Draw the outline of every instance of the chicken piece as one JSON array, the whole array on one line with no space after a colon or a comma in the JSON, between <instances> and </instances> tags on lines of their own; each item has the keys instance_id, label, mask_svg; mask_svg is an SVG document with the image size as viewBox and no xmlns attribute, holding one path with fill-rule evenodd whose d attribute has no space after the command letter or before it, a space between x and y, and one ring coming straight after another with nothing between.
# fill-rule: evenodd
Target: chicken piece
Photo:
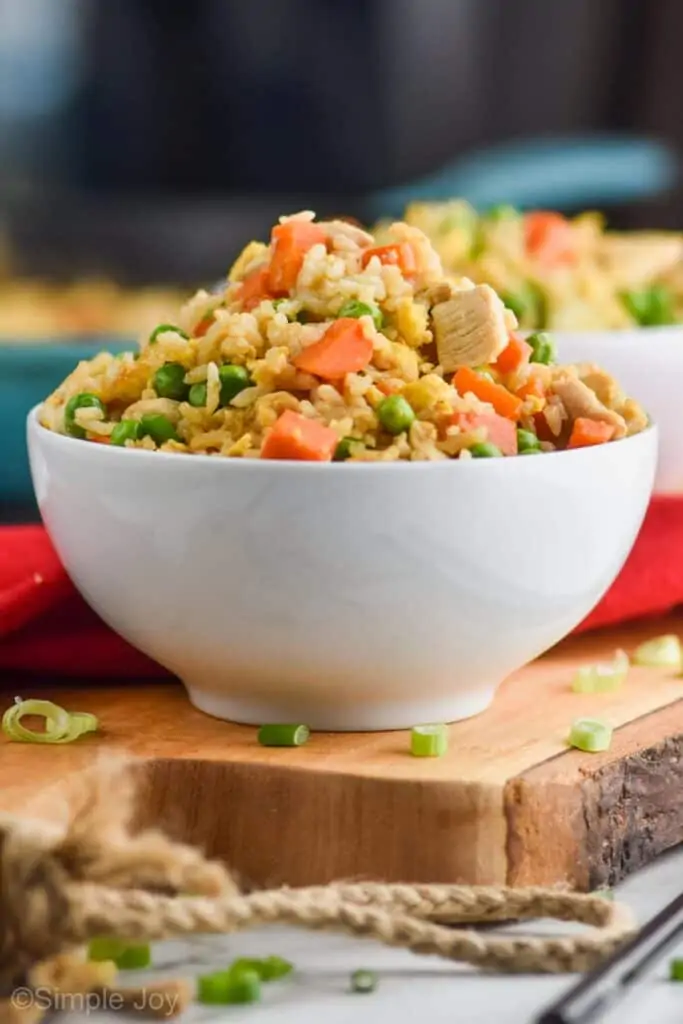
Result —
<instances>
[{"instance_id":1,"label":"chicken piece","mask_svg":"<svg viewBox=\"0 0 683 1024\"><path fill-rule=\"evenodd\" d=\"M619 438L625 436L627 432L626 422L623 416L603 404L594 391L577 376L566 372L553 378L552 386L555 393L561 400L571 422L579 418L586 418L610 424L615 428L614 438Z\"/></svg>"},{"instance_id":2,"label":"chicken piece","mask_svg":"<svg viewBox=\"0 0 683 1024\"><path fill-rule=\"evenodd\" d=\"M596 364L584 363L576 366L579 377L608 409L619 411L626 398L617 380Z\"/></svg>"},{"instance_id":3,"label":"chicken piece","mask_svg":"<svg viewBox=\"0 0 683 1024\"><path fill-rule=\"evenodd\" d=\"M441 281L425 291L425 296L431 306L447 302L453 295L455 290L451 284L447 281Z\"/></svg>"},{"instance_id":4,"label":"chicken piece","mask_svg":"<svg viewBox=\"0 0 683 1024\"><path fill-rule=\"evenodd\" d=\"M324 229L336 248L347 248L347 242L363 248L375 245L375 240L373 236L363 229L354 224L344 220L336 219L335 220L319 222L319 226Z\"/></svg>"},{"instance_id":5,"label":"chicken piece","mask_svg":"<svg viewBox=\"0 0 683 1024\"><path fill-rule=\"evenodd\" d=\"M507 345L509 337L503 303L491 287L484 284L468 289L454 292L449 300L436 305L431 309L439 363L445 373L450 373L462 366L473 367L492 363Z\"/></svg>"},{"instance_id":6,"label":"chicken piece","mask_svg":"<svg viewBox=\"0 0 683 1024\"><path fill-rule=\"evenodd\" d=\"M599 258L618 290L647 286L654 280L670 271L683 257L683 237L672 233L642 233L627 235L606 233L598 250Z\"/></svg>"}]
</instances>

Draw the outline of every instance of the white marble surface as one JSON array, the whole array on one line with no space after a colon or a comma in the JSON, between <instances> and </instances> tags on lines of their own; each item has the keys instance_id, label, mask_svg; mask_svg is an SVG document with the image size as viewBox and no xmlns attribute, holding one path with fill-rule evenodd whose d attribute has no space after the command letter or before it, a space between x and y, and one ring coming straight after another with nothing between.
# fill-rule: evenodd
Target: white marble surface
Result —
<instances>
[{"instance_id":1,"label":"white marble surface","mask_svg":"<svg viewBox=\"0 0 683 1024\"><path fill-rule=\"evenodd\" d=\"M265 987L261 1004L238 1007L208 1007L194 1004L183 1018L183 1024L246 1022L250 1024L367 1024L386 1021L395 1024L415 1024L416 1020L439 1024L531 1024L541 1009L556 998L574 979L484 977L435 958L420 957L369 942L284 928L272 928L225 938L201 938L193 941L159 944L155 949L155 971L145 972L148 977L189 977L224 967L237 956L264 956L275 953L290 959L297 967L295 978ZM670 1024L683 1021L683 986L666 981L668 958L636 997L613 1011L604 1024ZM632 905L643 922L683 889L683 849L679 849L627 881L619 890L619 897ZM379 988L371 996L348 993L349 974L361 966L379 972ZM60 1014L59 1024L126 1024L130 1018L108 1012ZM129 977L144 985L140 971Z\"/></svg>"}]
</instances>

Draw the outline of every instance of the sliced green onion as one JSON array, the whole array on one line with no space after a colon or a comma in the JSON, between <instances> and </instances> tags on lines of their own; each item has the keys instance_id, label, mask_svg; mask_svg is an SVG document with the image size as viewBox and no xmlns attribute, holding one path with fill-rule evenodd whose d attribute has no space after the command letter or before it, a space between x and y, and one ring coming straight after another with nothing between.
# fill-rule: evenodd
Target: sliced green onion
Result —
<instances>
[{"instance_id":1,"label":"sliced green onion","mask_svg":"<svg viewBox=\"0 0 683 1024\"><path fill-rule=\"evenodd\" d=\"M364 969L360 969L353 972L350 979L351 991L358 993L371 993L377 988L378 982L378 978L376 973L372 971Z\"/></svg>"},{"instance_id":2,"label":"sliced green onion","mask_svg":"<svg viewBox=\"0 0 683 1024\"><path fill-rule=\"evenodd\" d=\"M98 721L95 715L83 712L70 713L53 702L35 699L24 701L17 699L13 705L3 714L1 726L4 732L12 740L19 742L55 744L71 742L88 732L97 731ZM20 720L26 716L37 716L45 718L45 732L37 732L24 726Z\"/></svg>"},{"instance_id":3,"label":"sliced green onion","mask_svg":"<svg viewBox=\"0 0 683 1024\"><path fill-rule=\"evenodd\" d=\"M124 970L135 970L149 967L152 961L150 944L131 944L126 946L123 950L114 960L118 968Z\"/></svg>"},{"instance_id":4,"label":"sliced green onion","mask_svg":"<svg viewBox=\"0 0 683 1024\"><path fill-rule=\"evenodd\" d=\"M197 999L200 1003L217 1005L242 1004L255 1002L259 1000L261 992L259 974L247 969L237 972L231 970L223 971L201 976L197 980Z\"/></svg>"},{"instance_id":5,"label":"sliced green onion","mask_svg":"<svg viewBox=\"0 0 683 1024\"><path fill-rule=\"evenodd\" d=\"M634 664L646 667L668 667L677 668L681 667L681 646L679 638L675 635L670 634L657 637L645 642L637 647L633 655Z\"/></svg>"},{"instance_id":6,"label":"sliced green onion","mask_svg":"<svg viewBox=\"0 0 683 1024\"><path fill-rule=\"evenodd\" d=\"M669 971L670 981L679 982L683 981L683 959L679 958L670 960Z\"/></svg>"},{"instance_id":7,"label":"sliced green onion","mask_svg":"<svg viewBox=\"0 0 683 1024\"><path fill-rule=\"evenodd\" d=\"M628 657L622 649L616 652L613 662L601 663L579 667L572 681L572 690L577 693L612 692L620 689L626 679L630 665Z\"/></svg>"},{"instance_id":8,"label":"sliced green onion","mask_svg":"<svg viewBox=\"0 0 683 1024\"><path fill-rule=\"evenodd\" d=\"M95 962L116 961L125 951L126 945L122 940L107 938L95 938L89 943L87 952L88 960Z\"/></svg>"},{"instance_id":9,"label":"sliced green onion","mask_svg":"<svg viewBox=\"0 0 683 1024\"><path fill-rule=\"evenodd\" d=\"M287 960L276 955L272 955L261 961L260 974L263 980L267 982L277 980L286 976L292 973L294 969L293 964Z\"/></svg>"},{"instance_id":10,"label":"sliced green onion","mask_svg":"<svg viewBox=\"0 0 683 1024\"><path fill-rule=\"evenodd\" d=\"M572 723L569 736L569 745L585 752L599 752L606 751L611 745L613 731L612 727L599 720L586 718L578 719Z\"/></svg>"},{"instance_id":11,"label":"sliced green onion","mask_svg":"<svg viewBox=\"0 0 683 1024\"><path fill-rule=\"evenodd\" d=\"M301 724L267 724L260 727L258 734L258 742L264 746L277 746L292 747L304 745L310 737L310 731L307 725Z\"/></svg>"},{"instance_id":12,"label":"sliced green onion","mask_svg":"<svg viewBox=\"0 0 683 1024\"><path fill-rule=\"evenodd\" d=\"M448 748L448 731L445 724L427 724L413 727L411 731L410 751L413 756L422 757L439 757L444 755Z\"/></svg>"},{"instance_id":13,"label":"sliced green onion","mask_svg":"<svg viewBox=\"0 0 683 1024\"><path fill-rule=\"evenodd\" d=\"M293 972L293 965L288 961L278 956L270 956L262 959L248 958L239 958L230 965L229 970L230 974L238 974L245 971L253 971L258 975L261 981L267 983L284 977Z\"/></svg>"}]
</instances>

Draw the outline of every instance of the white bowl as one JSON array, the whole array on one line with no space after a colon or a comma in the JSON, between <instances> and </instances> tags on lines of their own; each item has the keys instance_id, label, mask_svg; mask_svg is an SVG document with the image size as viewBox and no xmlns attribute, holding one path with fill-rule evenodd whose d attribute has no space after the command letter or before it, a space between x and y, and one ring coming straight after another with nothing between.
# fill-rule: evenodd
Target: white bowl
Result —
<instances>
[{"instance_id":1,"label":"white bowl","mask_svg":"<svg viewBox=\"0 0 683 1024\"><path fill-rule=\"evenodd\" d=\"M458 720L484 710L502 679L562 638L593 608L620 570L638 533L650 496L656 461L656 430L598 447L545 456L435 463L312 464L173 455L88 444L51 433L40 426L33 411L28 427L31 468L40 511L58 552L81 594L112 628L182 679L195 706L210 714L243 723L296 722L331 731L398 729L425 722Z\"/></svg>"},{"instance_id":2,"label":"white bowl","mask_svg":"<svg viewBox=\"0 0 683 1024\"><path fill-rule=\"evenodd\" d=\"M658 425L659 435L659 457L654 489L655 494L683 493L683 437L681 411L683 397L683 325L613 331L551 332L557 346L559 363L595 362L610 372L627 392L639 401Z\"/></svg>"}]
</instances>

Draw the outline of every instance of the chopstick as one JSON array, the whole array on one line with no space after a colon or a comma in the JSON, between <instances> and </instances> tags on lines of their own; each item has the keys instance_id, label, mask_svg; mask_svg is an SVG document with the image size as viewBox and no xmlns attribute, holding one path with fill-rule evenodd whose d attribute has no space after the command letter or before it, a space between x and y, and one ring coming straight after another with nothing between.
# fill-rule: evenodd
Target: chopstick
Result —
<instances>
[{"instance_id":1,"label":"chopstick","mask_svg":"<svg viewBox=\"0 0 683 1024\"><path fill-rule=\"evenodd\" d=\"M645 925L629 943L619 949L606 962L584 977L565 995L536 1019L536 1024L591 1024L602 1019L602 1015L610 1008L633 992L646 974L680 938L683 931L683 894L681 894Z\"/></svg>"}]
</instances>

